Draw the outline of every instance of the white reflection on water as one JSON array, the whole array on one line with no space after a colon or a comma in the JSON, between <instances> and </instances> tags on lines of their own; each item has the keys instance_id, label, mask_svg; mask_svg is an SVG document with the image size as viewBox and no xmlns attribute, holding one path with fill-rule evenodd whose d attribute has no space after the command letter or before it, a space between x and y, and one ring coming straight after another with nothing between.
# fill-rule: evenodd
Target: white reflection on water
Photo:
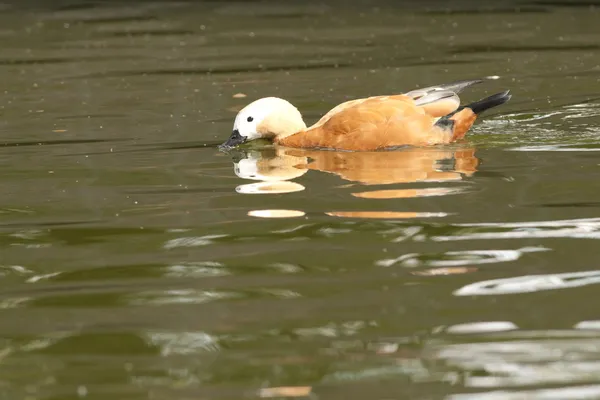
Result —
<instances>
[{"instance_id":1,"label":"white reflection on water","mask_svg":"<svg viewBox=\"0 0 600 400\"><path fill-rule=\"evenodd\" d=\"M543 247L526 247L514 250L487 250L465 251L454 251L446 252L436 257L415 253L405 254L396 258L390 259L384 259L376 261L376 266L389 267L398 264L407 267L432 266L437 267L448 267L468 265L486 264L513 261L517 260L525 253L544 251L549 251L550 249Z\"/></svg>"},{"instance_id":2,"label":"white reflection on water","mask_svg":"<svg viewBox=\"0 0 600 400\"><path fill-rule=\"evenodd\" d=\"M27 283L36 283L40 281L48 280L61 274L63 272L55 272L51 273L38 275L33 276L26 280Z\"/></svg>"},{"instance_id":3,"label":"white reflection on water","mask_svg":"<svg viewBox=\"0 0 600 400\"><path fill-rule=\"evenodd\" d=\"M180 304L201 304L219 300L239 298L242 297L242 293L219 291L184 289L175 289L173 290L167 290L147 291L131 296L128 304L137 305L157 305Z\"/></svg>"},{"instance_id":4,"label":"white reflection on water","mask_svg":"<svg viewBox=\"0 0 600 400\"><path fill-rule=\"evenodd\" d=\"M34 272L27 268L19 265L0 265L0 277L4 277L10 275L15 275L19 276L28 275L32 274Z\"/></svg>"},{"instance_id":5,"label":"white reflection on water","mask_svg":"<svg viewBox=\"0 0 600 400\"><path fill-rule=\"evenodd\" d=\"M36 229L23 229L7 235L7 236L25 241L27 242L16 242L10 243L10 246L21 247L33 249L46 248L53 246L51 243L45 243L41 242L46 234L46 233L40 230ZM32 241L38 241L33 243ZM0 210L0 214L2 213Z\"/></svg>"},{"instance_id":6,"label":"white reflection on water","mask_svg":"<svg viewBox=\"0 0 600 400\"><path fill-rule=\"evenodd\" d=\"M202 331L173 332L169 331L151 331L140 334L149 346L158 347L161 356L170 358L165 367L160 374L153 370L149 373L141 369L132 371L131 383L137 386L146 388L159 387L198 387L202 382L202 378L208 374L207 372L218 359L222 351L218 338ZM177 362L177 360L194 360L191 362Z\"/></svg>"},{"instance_id":7,"label":"white reflection on water","mask_svg":"<svg viewBox=\"0 0 600 400\"><path fill-rule=\"evenodd\" d=\"M256 288L258 289L234 291L210 290L182 289L148 291L144 291L128 297L129 304L136 305L158 305L181 304L202 304L212 302L225 300L242 299L250 296L263 297L273 297L279 299L285 299L301 297L301 294L288 289L272 288Z\"/></svg>"},{"instance_id":8,"label":"white reflection on water","mask_svg":"<svg viewBox=\"0 0 600 400\"><path fill-rule=\"evenodd\" d=\"M33 299L30 297L11 297L13 298L9 298L2 300L0 300L0 309L8 309L24 307Z\"/></svg>"},{"instance_id":9,"label":"white reflection on water","mask_svg":"<svg viewBox=\"0 0 600 400\"><path fill-rule=\"evenodd\" d=\"M504 338L500 336L494 337L494 341L483 342L432 344L425 348L425 357L431 361L435 361L432 372L437 369L451 373L460 372L462 383L465 387L491 388L589 382L597 381L600 373L600 338L581 338L547 339L541 331L540 337L520 340L510 340L510 336ZM484 337L475 337L474 340L480 340Z\"/></svg>"},{"instance_id":10,"label":"white reflection on water","mask_svg":"<svg viewBox=\"0 0 600 400\"><path fill-rule=\"evenodd\" d=\"M220 347L217 338L210 335L204 332L147 332L142 335L150 345L160 347L162 356L167 356L175 354L181 355L199 353L219 351Z\"/></svg>"},{"instance_id":11,"label":"white reflection on water","mask_svg":"<svg viewBox=\"0 0 600 400\"><path fill-rule=\"evenodd\" d=\"M273 210L250 210L247 215L260 218L295 218L304 216L305 212L298 210L271 209Z\"/></svg>"},{"instance_id":12,"label":"white reflection on water","mask_svg":"<svg viewBox=\"0 0 600 400\"><path fill-rule=\"evenodd\" d=\"M478 322L459 324L453 325L445 328L445 333L458 334L486 333L492 332L511 331L519 328L513 323L509 321L486 321L484 322Z\"/></svg>"},{"instance_id":13,"label":"white reflection on water","mask_svg":"<svg viewBox=\"0 0 600 400\"><path fill-rule=\"evenodd\" d=\"M464 233L460 231L453 235L443 236L434 236L430 239L437 241L473 240L480 239L519 239L542 238L562 238L560 237L595 239L600 239L600 218L585 218L581 219L544 221L518 222L512 223L480 223L458 224L453 225L453 227L463 228L470 228Z\"/></svg>"},{"instance_id":14,"label":"white reflection on water","mask_svg":"<svg viewBox=\"0 0 600 400\"><path fill-rule=\"evenodd\" d=\"M307 159L302 156L287 155L284 150L278 149L268 149L261 151L250 151L243 154L246 157L234 163L234 173L242 179L255 180L267 182L279 182L291 180L305 174L308 170L302 166L307 164Z\"/></svg>"},{"instance_id":15,"label":"white reflection on water","mask_svg":"<svg viewBox=\"0 0 600 400\"><path fill-rule=\"evenodd\" d=\"M514 151L522 151L526 152L537 151L544 152L548 151L557 152L596 152L600 151L600 147L585 147L587 148L579 147L573 147L572 145L564 144L549 144L547 145L538 145L522 146L509 149L507 150Z\"/></svg>"},{"instance_id":16,"label":"white reflection on water","mask_svg":"<svg viewBox=\"0 0 600 400\"><path fill-rule=\"evenodd\" d=\"M215 234L211 235L208 235L196 237L185 237L169 240L162 246L166 249L171 249L181 247L191 247L204 246L209 245L214 243L214 239L218 239L223 238L229 236L224 234Z\"/></svg>"},{"instance_id":17,"label":"white reflection on water","mask_svg":"<svg viewBox=\"0 0 600 400\"><path fill-rule=\"evenodd\" d=\"M430 377L436 380L453 380L468 388L488 388L493 389L564 384L577 384L597 382L600 375L600 338L597 332L576 330L548 331L527 331L511 330L504 332L474 332L468 335L455 336L449 333L456 327L450 327L443 335L434 335L425 341L423 349L423 360L428 367ZM542 398L554 399L587 397L561 397L562 391L544 393L542 397L536 397L540 392L533 391L521 392L521 397L488 397L517 399ZM493 392L450 396L449 399L479 399L494 395L520 392Z\"/></svg>"},{"instance_id":18,"label":"white reflection on water","mask_svg":"<svg viewBox=\"0 0 600 400\"><path fill-rule=\"evenodd\" d=\"M265 182L260 182L248 184L239 185L235 189L237 193L248 194L277 194L298 192L303 190L306 188L304 186L298 183L289 181L277 181L275 182L269 181Z\"/></svg>"},{"instance_id":19,"label":"white reflection on water","mask_svg":"<svg viewBox=\"0 0 600 400\"><path fill-rule=\"evenodd\" d=\"M203 262L192 262L173 265L168 266L165 268L166 272L164 275L165 277L180 278L194 278L229 275L230 273L222 263L211 261L207 261Z\"/></svg>"},{"instance_id":20,"label":"white reflection on water","mask_svg":"<svg viewBox=\"0 0 600 400\"><path fill-rule=\"evenodd\" d=\"M38 229L22 229L8 235L8 236L21 239L32 240L44 236L44 232Z\"/></svg>"},{"instance_id":21,"label":"white reflection on water","mask_svg":"<svg viewBox=\"0 0 600 400\"><path fill-rule=\"evenodd\" d=\"M576 330L577 329L588 330L600 330L600 320L588 320L586 321L581 321L575 325Z\"/></svg>"},{"instance_id":22,"label":"white reflection on water","mask_svg":"<svg viewBox=\"0 0 600 400\"><path fill-rule=\"evenodd\" d=\"M300 328L294 329L294 333L299 336L308 337L324 336L325 337L334 337L351 336L357 334L359 331L364 329L369 326L373 326L375 322L358 320L356 321L347 321L339 323L334 323L332 322L322 326L306 328Z\"/></svg>"},{"instance_id":23,"label":"white reflection on water","mask_svg":"<svg viewBox=\"0 0 600 400\"><path fill-rule=\"evenodd\" d=\"M248 194L278 194L298 192L304 190L304 186L291 180L303 175L309 170L304 167L308 160L304 157L298 157L285 155L282 149L266 149L262 151L250 151L243 154L246 157L234 163L234 171L237 176L243 179L260 181L254 183L238 185L235 189L237 193Z\"/></svg>"},{"instance_id":24,"label":"white reflection on water","mask_svg":"<svg viewBox=\"0 0 600 400\"><path fill-rule=\"evenodd\" d=\"M499 395L490 399L503 398L500 393L522 393L521 397L505 397L513 399L545 398L552 399L570 398L581 399L574 393L584 394L589 392L573 391L573 397L561 397L561 395L572 395L561 390L554 392L533 390L534 386L590 384L600 381L600 332L596 330L575 329L555 330L521 330L511 321L481 321L436 328L419 339L406 337L390 338L365 344L360 341L347 341L347 346L337 346L335 354L347 354L348 358L340 359L335 370L325 376L321 382L370 381L390 377L407 377L414 383L446 382L458 387L494 390L486 393L468 394L447 397L454 400L488 398L483 396ZM526 386L527 392L505 392L500 389L515 389ZM363 362L357 363L359 357Z\"/></svg>"},{"instance_id":25,"label":"white reflection on water","mask_svg":"<svg viewBox=\"0 0 600 400\"><path fill-rule=\"evenodd\" d=\"M523 293L528 293L546 290L563 289L583 286L591 284L600 283L600 269L593 271L587 271L570 273L556 274L533 275L490 280L473 283L465 286L455 291L453 295L460 296L487 295L493 295Z\"/></svg>"},{"instance_id":26,"label":"white reflection on water","mask_svg":"<svg viewBox=\"0 0 600 400\"><path fill-rule=\"evenodd\" d=\"M546 389L541 389L514 391L496 391L480 393L459 394L446 396L446 400L585 400L600 399L600 385L580 385L580 386Z\"/></svg>"}]
</instances>

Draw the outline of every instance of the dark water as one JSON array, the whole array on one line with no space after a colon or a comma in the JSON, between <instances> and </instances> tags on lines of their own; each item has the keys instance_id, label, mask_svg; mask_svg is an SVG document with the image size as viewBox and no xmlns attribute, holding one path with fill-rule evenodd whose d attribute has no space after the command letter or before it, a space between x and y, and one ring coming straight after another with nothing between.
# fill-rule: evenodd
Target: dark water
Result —
<instances>
[{"instance_id":1,"label":"dark water","mask_svg":"<svg viewBox=\"0 0 600 400\"><path fill-rule=\"evenodd\" d=\"M233 399L283 396L318 399L600 399L600 198L600 14L591 2L538 2L416 5L297 2L277 3L72 3L4 5L0 14L0 112L2 181L0 202L0 399ZM485 115L462 145L381 153L291 152L262 146L228 155L215 149L230 133L236 111L255 98L273 95L286 98L299 107L310 123L344 99L392 93L455 80L498 75L463 95L466 101L509 88L513 94L511 102Z\"/></svg>"}]
</instances>

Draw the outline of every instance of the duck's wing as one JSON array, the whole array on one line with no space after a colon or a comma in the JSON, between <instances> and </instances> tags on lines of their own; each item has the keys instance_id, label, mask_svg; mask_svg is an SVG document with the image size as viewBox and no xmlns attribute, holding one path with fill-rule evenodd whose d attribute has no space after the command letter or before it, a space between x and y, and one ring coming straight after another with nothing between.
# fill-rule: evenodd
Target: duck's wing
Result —
<instances>
[{"instance_id":1,"label":"duck's wing","mask_svg":"<svg viewBox=\"0 0 600 400\"><path fill-rule=\"evenodd\" d=\"M449 114L457 110L460 105L460 100L458 94L470 86L483 82L480 78L476 80L464 80L417 89L407 92L405 95L413 99L416 105L420 106L424 109L426 113L438 118Z\"/></svg>"},{"instance_id":2,"label":"duck's wing","mask_svg":"<svg viewBox=\"0 0 600 400\"><path fill-rule=\"evenodd\" d=\"M456 93L451 91L435 91L418 98L419 99L414 100L415 105L421 108L427 114L435 118L439 118L447 115L457 110L460 105L460 99Z\"/></svg>"},{"instance_id":3,"label":"duck's wing","mask_svg":"<svg viewBox=\"0 0 600 400\"><path fill-rule=\"evenodd\" d=\"M482 83L483 79L477 79L473 80L462 80L413 90L400 95L388 96L376 96L352 100L340 104L332 109L321 118L314 126L320 125L327 121L333 115L339 112L367 101L375 99L390 98L408 101L407 97L414 100L415 104L423 107L426 112L435 117L440 117L455 111L460 106L460 101L458 94L468 87L477 84Z\"/></svg>"},{"instance_id":4,"label":"duck's wing","mask_svg":"<svg viewBox=\"0 0 600 400\"><path fill-rule=\"evenodd\" d=\"M468 87L483 82L480 78L476 80L464 80L417 89L408 92L404 94L391 96L376 96L348 101L340 104L332 109L321 118L314 126L321 125L330 119L333 115L350 108L371 100L378 100L391 98L397 100L408 101L413 100L415 105L420 106L428 114L437 118L447 115L457 110L460 105L460 99L458 94Z\"/></svg>"},{"instance_id":5,"label":"duck's wing","mask_svg":"<svg viewBox=\"0 0 600 400\"><path fill-rule=\"evenodd\" d=\"M465 80L432 86L424 88L416 89L406 93L406 95L416 100L421 97L425 96L434 92L445 91L449 91L458 94L466 88L476 84L482 83L484 81L481 79L477 79L475 80Z\"/></svg>"}]
</instances>

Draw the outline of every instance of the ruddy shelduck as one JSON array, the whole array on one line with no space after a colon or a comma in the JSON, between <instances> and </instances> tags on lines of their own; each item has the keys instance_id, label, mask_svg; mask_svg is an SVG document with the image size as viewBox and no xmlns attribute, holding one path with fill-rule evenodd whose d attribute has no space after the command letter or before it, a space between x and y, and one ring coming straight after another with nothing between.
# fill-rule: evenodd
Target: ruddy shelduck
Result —
<instances>
[{"instance_id":1,"label":"ruddy shelduck","mask_svg":"<svg viewBox=\"0 0 600 400\"><path fill-rule=\"evenodd\" d=\"M228 140L219 147L227 150L245 142L261 138L268 139L279 145L292 148L330 149L356 151L371 151L404 146L424 146L450 143L463 138L475 121L479 114L488 109L506 103L510 98L509 91L502 92L461 107L458 93L467 87L483 80L467 80L414 90L404 94L363 98L342 103L331 110L312 126L307 127L298 109L286 100L274 97L262 98L251 103L242 109L236 116L232 133Z\"/></svg>"}]
</instances>

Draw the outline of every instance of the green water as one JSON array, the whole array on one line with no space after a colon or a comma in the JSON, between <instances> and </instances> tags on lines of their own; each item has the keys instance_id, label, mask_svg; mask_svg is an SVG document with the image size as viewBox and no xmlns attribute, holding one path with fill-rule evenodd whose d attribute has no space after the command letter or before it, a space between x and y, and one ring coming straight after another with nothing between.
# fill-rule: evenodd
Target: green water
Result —
<instances>
[{"instance_id":1,"label":"green water","mask_svg":"<svg viewBox=\"0 0 600 400\"><path fill-rule=\"evenodd\" d=\"M589 3L522 2L483 4L364 2L360 4L301 2L166 2L63 2L0 6L0 162L0 399L253 399L285 394L300 399L434 399L463 400L600 398L600 254L596 240L600 240L600 13ZM236 111L255 98L275 95L293 102L311 123L341 101L364 96L400 92L440 83L489 76L499 76L460 95L467 102L510 88L514 98L478 121L465 143L432 149L410 149L384 154L285 151L261 147L225 155L215 147L229 136Z\"/></svg>"}]
</instances>

